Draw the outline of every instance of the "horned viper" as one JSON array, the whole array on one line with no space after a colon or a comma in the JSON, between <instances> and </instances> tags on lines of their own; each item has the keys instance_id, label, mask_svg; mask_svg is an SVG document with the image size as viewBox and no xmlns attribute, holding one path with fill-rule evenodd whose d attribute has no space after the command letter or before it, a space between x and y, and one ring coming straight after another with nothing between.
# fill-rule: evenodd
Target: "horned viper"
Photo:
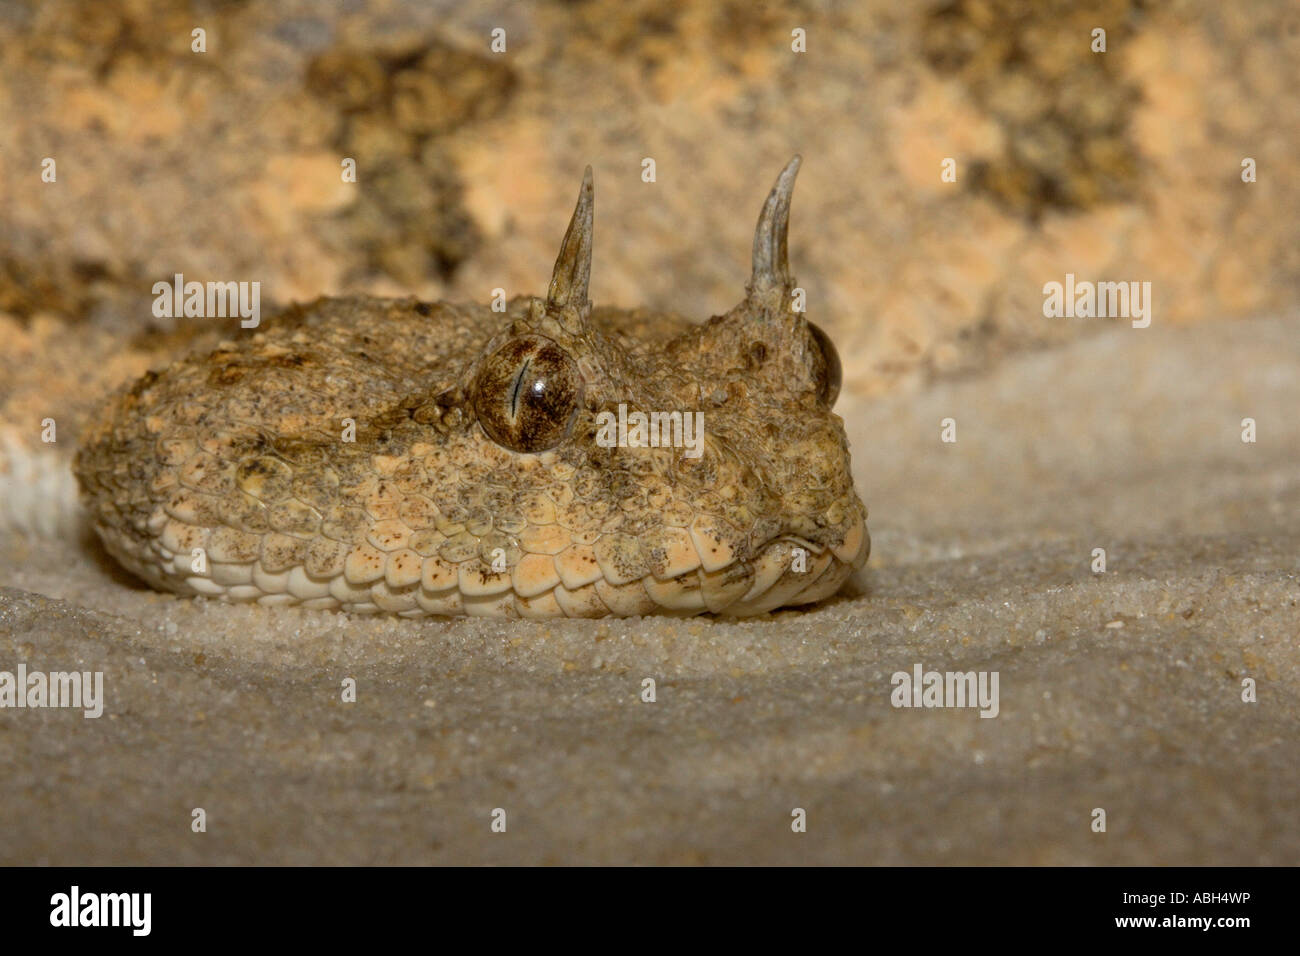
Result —
<instances>
[{"instance_id":1,"label":"horned viper","mask_svg":"<svg viewBox=\"0 0 1300 956\"><path fill-rule=\"evenodd\" d=\"M839 387L839 361L827 336L795 309L786 242L797 155L781 173L758 219L748 292L739 305L703 324L640 309L593 308L588 300L595 196L589 167L545 297L514 299L501 312L482 306L367 297L329 298L292 308L249 337L179 361L113 396L87 426L74 466L97 535L117 561L156 588L239 601L403 615L477 615L531 618L713 613L742 616L827 598L868 558L867 511L854 490L844 426L832 409ZM694 452L630 429L626 440L608 441L611 416L638 412L676 424L674 413L700 413L703 435Z\"/></svg>"}]
</instances>

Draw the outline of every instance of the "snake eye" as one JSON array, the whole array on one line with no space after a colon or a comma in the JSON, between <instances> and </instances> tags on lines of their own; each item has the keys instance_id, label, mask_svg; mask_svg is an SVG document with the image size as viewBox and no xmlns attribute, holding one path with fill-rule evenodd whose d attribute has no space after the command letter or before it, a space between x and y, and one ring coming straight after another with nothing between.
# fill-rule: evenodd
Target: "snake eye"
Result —
<instances>
[{"instance_id":1,"label":"snake eye","mask_svg":"<svg viewBox=\"0 0 1300 956\"><path fill-rule=\"evenodd\" d=\"M583 396L584 383L577 365L570 354L549 338L535 335L526 335L508 341L489 356L480 367L473 385L473 403L478 420L490 438L498 444L518 452L533 453L553 448L568 436Z\"/></svg>"},{"instance_id":2,"label":"snake eye","mask_svg":"<svg viewBox=\"0 0 1300 956\"><path fill-rule=\"evenodd\" d=\"M822 329L812 322L807 322L808 328L817 347L814 362L814 372L819 396L828 407L833 406L840 390L842 379L842 369L838 354L830 339Z\"/></svg>"}]
</instances>

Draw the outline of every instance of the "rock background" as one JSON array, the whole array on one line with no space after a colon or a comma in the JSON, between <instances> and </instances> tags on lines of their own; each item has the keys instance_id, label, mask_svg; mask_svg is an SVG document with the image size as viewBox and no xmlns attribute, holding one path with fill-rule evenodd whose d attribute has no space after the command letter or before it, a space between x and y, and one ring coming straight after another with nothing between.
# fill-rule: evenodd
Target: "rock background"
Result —
<instances>
[{"instance_id":1,"label":"rock background","mask_svg":"<svg viewBox=\"0 0 1300 956\"><path fill-rule=\"evenodd\" d=\"M0 181L6 211L0 233L0 313L21 324L40 314L109 328L123 343L152 324L150 285L179 271L194 279L261 280L265 298L282 302L353 290L486 301L497 286L512 294L543 289L584 165L596 168L598 245L592 295L602 303L663 307L703 320L741 296L755 216L775 174L794 151L806 157L794 205L792 256L814 316L842 350L849 390L881 393L943 371L980 369L1009 351L1093 332L1102 320L1043 319L1042 284L1065 277L1152 281L1156 322L1182 323L1259 314L1295 301L1300 288L1300 102L1300 11L1285 4L960 1L918 3L583 2L283 3L53 0L0 7ZM39 181L42 158L57 159L58 184ZM1107 29L1107 53L1089 51L1091 29ZM356 159L359 182L341 182L341 158ZM1258 182L1241 182L1242 158L1257 160ZM207 30L207 53L190 52L193 28ZM956 159L958 182L940 182L943 158ZM656 159L657 182L641 182L642 158ZM506 53L490 52L490 32L506 30ZM807 53L792 53L792 29L806 30Z\"/></svg>"}]
</instances>

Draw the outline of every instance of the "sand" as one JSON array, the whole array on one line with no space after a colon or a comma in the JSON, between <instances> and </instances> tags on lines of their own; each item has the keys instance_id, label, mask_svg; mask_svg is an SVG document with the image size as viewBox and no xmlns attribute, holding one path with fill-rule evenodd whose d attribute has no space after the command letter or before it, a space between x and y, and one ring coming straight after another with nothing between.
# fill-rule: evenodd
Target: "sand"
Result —
<instances>
[{"instance_id":1,"label":"sand","mask_svg":"<svg viewBox=\"0 0 1300 956\"><path fill-rule=\"evenodd\" d=\"M0 710L0 864L281 863L1300 863L1300 418L1300 324L1291 316L1170 329L1113 327L1006 360L988 372L874 399L841 399L875 546L872 560L846 595L817 607L735 624L708 618L553 622L413 622L184 600L143 590L116 571L85 536L0 538L0 669L103 671L106 703L98 720L70 710ZM998 672L999 713L891 706L892 674L923 670ZM957 442L940 441L940 421L955 418ZM1256 419L1257 442L1240 441L1244 417ZM793 809L806 811L807 832L792 832ZM206 811L206 833L191 830L193 809ZM1106 549L1106 572L1093 572L1094 548ZM356 702L341 700L344 679L356 680ZM1244 678L1255 681L1256 702L1242 701ZM656 701L642 701L644 679L655 680ZM505 833L492 830L495 809L505 810ZM1106 832L1094 831L1095 809L1105 810Z\"/></svg>"}]
</instances>

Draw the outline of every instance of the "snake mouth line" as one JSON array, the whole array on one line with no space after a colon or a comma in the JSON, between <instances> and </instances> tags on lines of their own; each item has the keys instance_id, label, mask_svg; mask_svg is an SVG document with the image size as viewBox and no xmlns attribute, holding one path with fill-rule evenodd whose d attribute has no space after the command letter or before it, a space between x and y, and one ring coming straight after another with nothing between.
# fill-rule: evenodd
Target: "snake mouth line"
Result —
<instances>
[{"instance_id":1,"label":"snake mouth line","mask_svg":"<svg viewBox=\"0 0 1300 956\"><path fill-rule=\"evenodd\" d=\"M424 572L416 581L403 576L397 566L371 581L343 572L327 577L312 575L301 565L273 573L260 561L204 562L202 574L195 571L193 551L170 549L159 536L145 541L99 527L105 546L114 558L155 588L187 596L199 595L227 602L333 610L359 614L390 614L407 618L467 616L534 619L623 617L651 615L688 616L705 613L734 617L756 616L785 606L815 603L836 593L851 574L865 563L871 545L864 524L858 523L837 548L819 548L789 536L773 540L751 561L736 561L711 571L698 567L664 579L649 574L614 584L598 567L584 575L551 581L530 571L515 575L482 574L478 558L461 562L453 577L435 578Z\"/></svg>"}]
</instances>

